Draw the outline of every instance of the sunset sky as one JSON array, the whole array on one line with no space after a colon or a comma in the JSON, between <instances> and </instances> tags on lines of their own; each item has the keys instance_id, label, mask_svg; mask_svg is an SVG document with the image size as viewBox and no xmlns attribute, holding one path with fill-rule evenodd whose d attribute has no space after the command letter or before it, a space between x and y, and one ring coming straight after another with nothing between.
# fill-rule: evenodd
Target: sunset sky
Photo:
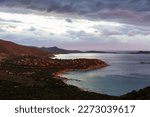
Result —
<instances>
[{"instance_id":1,"label":"sunset sky","mask_svg":"<svg viewBox=\"0 0 150 117\"><path fill-rule=\"evenodd\" d=\"M21 44L33 46L43 46L48 47L57 46L61 48L69 49L84 50L150 50L150 0L0 0L0 38L11 41Z\"/></svg>"}]
</instances>

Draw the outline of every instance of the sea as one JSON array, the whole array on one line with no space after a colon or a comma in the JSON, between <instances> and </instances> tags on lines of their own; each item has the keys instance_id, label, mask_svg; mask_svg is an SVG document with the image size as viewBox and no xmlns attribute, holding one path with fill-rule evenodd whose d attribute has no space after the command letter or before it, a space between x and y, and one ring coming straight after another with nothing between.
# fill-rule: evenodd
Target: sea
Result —
<instances>
[{"instance_id":1,"label":"sea","mask_svg":"<svg viewBox=\"0 0 150 117\"><path fill-rule=\"evenodd\" d=\"M74 54L60 54L56 55L56 58L61 59L73 59L82 58L95 59L99 59L105 61L109 66L100 69L85 71L76 71L66 72L60 76L65 77L69 79L66 83L70 85L73 85L78 87L82 89L83 90L105 94L117 96L123 95L134 90L138 91L137 90L150 86L150 54L123 54L103 53L78 53ZM143 62L146 64L141 64L141 62Z\"/></svg>"}]
</instances>

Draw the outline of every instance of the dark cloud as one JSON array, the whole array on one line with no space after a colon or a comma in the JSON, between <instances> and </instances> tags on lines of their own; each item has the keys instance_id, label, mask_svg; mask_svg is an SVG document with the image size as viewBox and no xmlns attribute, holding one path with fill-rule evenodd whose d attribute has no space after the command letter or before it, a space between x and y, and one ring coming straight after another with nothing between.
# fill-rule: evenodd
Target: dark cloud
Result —
<instances>
[{"instance_id":1,"label":"dark cloud","mask_svg":"<svg viewBox=\"0 0 150 117\"><path fill-rule=\"evenodd\" d=\"M86 17L94 20L95 19L103 19L117 21L128 23L132 24L147 25L149 24L150 16L150 0L0 0L0 4L13 7L14 6L27 8L36 10L49 12L66 13L80 15L82 15Z\"/></svg>"},{"instance_id":2,"label":"dark cloud","mask_svg":"<svg viewBox=\"0 0 150 117\"><path fill-rule=\"evenodd\" d=\"M15 6L25 6L29 8L37 9L42 10L40 9L46 10L49 12L53 11L62 12L74 12L83 13L96 12L102 9L125 9L137 11L149 11L150 9L149 4L150 6L150 1L148 0L0 0L0 3L2 3L6 5Z\"/></svg>"},{"instance_id":3,"label":"dark cloud","mask_svg":"<svg viewBox=\"0 0 150 117\"><path fill-rule=\"evenodd\" d=\"M68 23L72 23L74 22L70 19L66 19L66 20Z\"/></svg>"}]
</instances>

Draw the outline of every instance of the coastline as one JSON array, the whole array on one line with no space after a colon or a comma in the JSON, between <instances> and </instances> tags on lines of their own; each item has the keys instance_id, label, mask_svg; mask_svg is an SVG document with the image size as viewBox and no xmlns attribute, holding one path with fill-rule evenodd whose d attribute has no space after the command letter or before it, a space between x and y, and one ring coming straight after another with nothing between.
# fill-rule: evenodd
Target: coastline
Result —
<instances>
[{"instance_id":1,"label":"coastline","mask_svg":"<svg viewBox=\"0 0 150 117\"><path fill-rule=\"evenodd\" d=\"M53 73L53 77L57 79L59 79L63 81L65 83L69 80L73 80L65 77L62 77L61 75L66 73L67 72L80 71L87 71L92 70L101 69L105 67L110 66L106 63L102 65L92 66L91 66L88 68L74 69L69 69L61 70L55 73Z\"/></svg>"},{"instance_id":2,"label":"coastline","mask_svg":"<svg viewBox=\"0 0 150 117\"><path fill-rule=\"evenodd\" d=\"M1 88L0 91L1 94L0 99L5 99L9 100L16 99L22 100L23 99L32 100L36 99L53 100L83 100L87 99L89 100L93 99L95 100L114 99L118 98L116 96L112 96L88 91L85 91L75 86L71 85L67 85L64 80L67 80L67 78L60 77L61 74L68 71L77 70L91 70L101 68L108 66L107 64L100 60L93 59L93 60L86 59L68 60L60 60L44 59L32 57L26 56L28 57L22 57L12 58L0 64L0 71L4 71L5 75L4 79L0 81ZM27 79L32 79L35 83L31 85L27 85L31 82ZM22 83L23 80L27 78L26 83ZM58 78L54 78L55 75ZM20 79L19 81L16 79Z\"/></svg>"},{"instance_id":3,"label":"coastline","mask_svg":"<svg viewBox=\"0 0 150 117\"><path fill-rule=\"evenodd\" d=\"M83 71L99 69L109 66L108 64L100 60L96 59L84 59L68 60L64 60L56 59L58 60L48 59L41 59L41 58L26 56L28 57L23 57L11 58L11 59L1 63L0 65L0 69L4 75L5 76L3 80L0 80L0 83L1 87L0 92L1 94L0 99L22 99L32 99L30 100L39 99L46 99L50 100L51 99L56 100L60 99L65 100L76 100L78 99L83 100L87 99L92 100L112 100L120 99L118 100L125 99L150 99L150 95L146 92L150 92L150 87L136 91L131 92L121 96L115 96L89 91L84 90L72 85L69 85L65 82L70 79L61 76L63 73L71 71ZM34 80L34 84L31 84L30 80ZM23 83L23 81L26 79L25 83Z\"/></svg>"}]
</instances>

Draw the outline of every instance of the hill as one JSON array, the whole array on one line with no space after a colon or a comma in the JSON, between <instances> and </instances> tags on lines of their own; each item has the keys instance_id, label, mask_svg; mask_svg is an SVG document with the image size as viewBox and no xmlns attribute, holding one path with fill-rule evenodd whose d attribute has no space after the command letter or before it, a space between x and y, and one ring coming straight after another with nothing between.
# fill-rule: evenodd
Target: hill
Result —
<instances>
[{"instance_id":1,"label":"hill","mask_svg":"<svg viewBox=\"0 0 150 117\"><path fill-rule=\"evenodd\" d=\"M0 38L0 59L10 56L14 55L17 56L31 55L34 56L45 56L50 55L48 56L53 56L53 54L51 54L48 52L42 50L38 48L34 47L25 46L13 43L13 42L2 40Z\"/></svg>"},{"instance_id":2,"label":"hill","mask_svg":"<svg viewBox=\"0 0 150 117\"><path fill-rule=\"evenodd\" d=\"M43 47L44 48L40 48L43 50L54 54L63 54L76 53L83 53L81 51L75 50L69 50L63 49L56 47L51 47L47 48Z\"/></svg>"}]
</instances>

